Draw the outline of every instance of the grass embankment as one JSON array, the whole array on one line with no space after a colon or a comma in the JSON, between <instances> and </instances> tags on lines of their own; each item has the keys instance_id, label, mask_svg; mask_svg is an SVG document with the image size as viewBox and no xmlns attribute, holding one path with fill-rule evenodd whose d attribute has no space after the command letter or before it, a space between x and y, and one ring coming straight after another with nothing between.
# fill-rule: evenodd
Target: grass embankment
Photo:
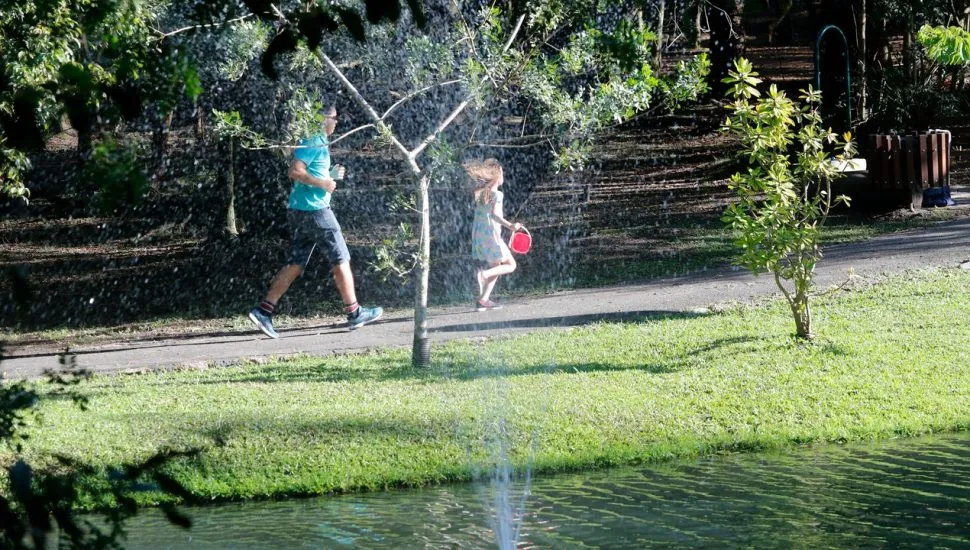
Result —
<instances>
[{"instance_id":1,"label":"grass embankment","mask_svg":"<svg viewBox=\"0 0 970 550\"><path fill-rule=\"evenodd\" d=\"M210 369L206 371L98 377L80 387L91 399L90 411L81 413L65 400L43 405L44 425L28 441L33 459L59 452L102 465L146 457L161 446L212 446L200 459L175 465L175 473L198 495L216 500L305 495L467 479L496 456L495 432L504 420L513 459L519 466L531 460L537 472L631 464L720 451L777 448L792 444L862 440L969 428L970 412L970 273L951 270L907 275L862 291L838 291L815 300L818 340L811 346L793 341L791 318L782 303L702 315L674 314L633 323L613 323L476 342L452 343L435 349L433 369L412 371L405 351Z\"/></svg>"}]
</instances>

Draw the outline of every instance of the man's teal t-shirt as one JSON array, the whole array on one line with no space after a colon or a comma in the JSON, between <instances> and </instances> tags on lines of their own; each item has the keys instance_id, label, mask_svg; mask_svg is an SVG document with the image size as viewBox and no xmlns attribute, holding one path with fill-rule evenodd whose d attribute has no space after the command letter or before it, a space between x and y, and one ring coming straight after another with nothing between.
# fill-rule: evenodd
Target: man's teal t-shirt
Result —
<instances>
[{"instance_id":1,"label":"man's teal t-shirt","mask_svg":"<svg viewBox=\"0 0 970 550\"><path fill-rule=\"evenodd\" d=\"M306 165L308 173L317 178L325 178L330 177L330 164L329 143L325 135L319 134L311 138L302 140L294 151L293 159L301 161ZM288 203L288 208L306 211L314 211L329 207L332 194L323 189L294 181Z\"/></svg>"}]
</instances>

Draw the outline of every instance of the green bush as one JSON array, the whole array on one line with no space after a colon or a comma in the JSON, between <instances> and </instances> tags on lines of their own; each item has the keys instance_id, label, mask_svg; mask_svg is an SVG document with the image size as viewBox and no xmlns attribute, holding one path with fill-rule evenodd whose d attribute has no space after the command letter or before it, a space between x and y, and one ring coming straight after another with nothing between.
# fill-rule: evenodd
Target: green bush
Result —
<instances>
[{"instance_id":1,"label":"green bush","mask_svg":"<svg viewBox=\"0 0 970 550\"><path fill-rule=\"evenodd\" d=\"M740 154L749 161L748 172L733 174L730 187L737 192L739 200L728 208L722 219L739 234L735 242L742 252L737 263L756 273L771 273L790 306L796 325L796 336L807 339L813 338L809 300L815 267L822 256L819 240L821 228L834 204L849 201L845 196L831 197L831 182L839 173L826 148L840 148L839 160L852 156L855 150L849 133L841 137L823 127L820 113L821 93L810 88L802 93L800 106L772 85L764 98L756 87L761 82L749 61L740 58L724 80L734 101L729 107L732 111L724 124L724 131L738 138L741 144Z\"/></svg>"},{"instance_id":2,"label":"green bush","mask_svg":"<svg viewBox=\"0 0 970 550\"><path fill-rule=\"evenodd\" d=\"M108 138L95 146L90 159L85 163L82 176L88 188L96 190L97 204L102 213L113 213L140 204L148 190L148 181L139 164L136 147Z\"/></svg>"}]
</instances>

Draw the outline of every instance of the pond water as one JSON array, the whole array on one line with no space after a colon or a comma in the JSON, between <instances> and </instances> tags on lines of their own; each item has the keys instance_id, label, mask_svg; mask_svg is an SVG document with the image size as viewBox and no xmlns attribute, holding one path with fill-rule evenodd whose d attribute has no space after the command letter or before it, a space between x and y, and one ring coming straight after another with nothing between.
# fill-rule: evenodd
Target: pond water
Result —
<instances>
[{"instance_id":1,"label":"pond water","mask_svg":"<svg viewBox=\"0 0 970 550\"><path fill-rule=\"evenodd\" d=\"M768 454L733 454L633 468L533 478L521 517L519 548L578 548L709 547L970 547L970 434L965 433L847 446L825 446ZM488 482L302 500L225 505L187 509L196 524L189 532L167 524L155 510L131 521L127 548L497 548L493 527L495 512ZM512 489L515 501L522 497L522 483Z\"/></svg>"}]
</instances>

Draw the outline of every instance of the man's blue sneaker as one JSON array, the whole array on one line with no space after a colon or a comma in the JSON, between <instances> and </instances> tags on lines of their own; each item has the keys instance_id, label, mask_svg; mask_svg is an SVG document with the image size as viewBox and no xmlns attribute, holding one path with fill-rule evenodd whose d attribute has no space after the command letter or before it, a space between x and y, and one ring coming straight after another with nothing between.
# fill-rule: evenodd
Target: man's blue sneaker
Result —
<instances>
[{"instance_id":1,"label":"man's blue sneaker","mask_svg":"<svg viewBox=\"0 0 970 550\"><path fill-rule=\"evenodd\" d=\"M258 307L252 310L249 314L250 320L264 333L271 338L276 339L279 337L272 324L272 318L264 312Z\"/></svg>"},{"instance_id":2,"label":"man's blue sneaker","mask_svg":"<svg viewBox=\"0 0 970 550\"><path fill-rule=\"evenodd\" d=\"M359 307L359 308L354 316L348 315L348 326L350 330L354 330L362 326L380 319L383 314L383 309L380 307L374 307L370 308L364 307Z\"/></svg>"}]
</instances>

